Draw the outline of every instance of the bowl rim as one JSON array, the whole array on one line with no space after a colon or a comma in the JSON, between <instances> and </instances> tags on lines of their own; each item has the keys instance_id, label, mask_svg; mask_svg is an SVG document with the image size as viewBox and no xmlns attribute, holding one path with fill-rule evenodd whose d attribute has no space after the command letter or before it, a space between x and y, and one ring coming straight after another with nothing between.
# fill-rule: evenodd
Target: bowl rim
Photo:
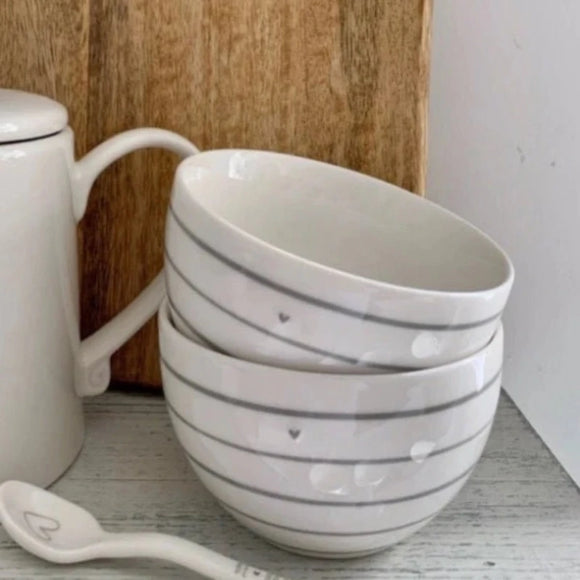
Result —
<instances>
[{"instance_id":1,"label":"bowl rim","mask_svg":"<svg viewBox=\"0 0 580 580\"><path fill-rule=\"evenodd\" d=\"M197 211L202 212L205 217L223 230L229 231L236 236L272 255L278 255L299 265L319 271L324 274L364 285L370 289L385 290L414 294L428 298L450 298L459 299L488 298L491 293L499 293L505 288L509 289L513 283L515 272L510 258L503 248L490 236L464 218L436 203L386 181L361 172L333 164L297 155L267 150L235 148L224 148L204 151L189 157L180 162L175 173L173 191L169 205L168 214L173 212L174 220L177 215L173 204L176 196L177 183L185 194L177 194L194 204ZM239 227L205 206L191 193L185 176L189 170L190 166L194 166L204 158L216 156L231 156L236 153L255 154L282 159L286 159L352 176L364 181L377 184L393 195L414 195L414 203L426 204L435 211L447 216L465 226L480 238L482 242L493 248L499 258L503 263L505 274L501 283L477 290L437 290L403 285L371 278L329 266L304 257L269 243ZM181 222L185 223L180 215Z\"/></svg>"},{"instance_id":2,"label":"bowl rim","mask_svg":"<svg viewBox=\"0 0 580 580\"><path fill-rule=\"evenodd\" d=\"M394 381L398 376L407 379L420 379L434 375L444 374L460 367L467 366L479 358L487 356L499 343L503 343L504 337L503 322L499 320L497 328L488 342L481 349L466 357L447 363L438 366L389 372L375 372L360 374L307 370L275 366L271 364L242 359L221 350L198 333L196 328L197 339L190 338L182 334L175 326L173 322L169 304L169 298L165 295L158 311L159 335L167 333L172 336L171 340L177 340L186 348L199 350L206 356L211 356L217 360L226 359L228 363L247 370L264 369L304 379L311 377L329 377L325 380L349 378L351 380L355 378L374 381L383 377L387 382Z\"/></svg>"}]
</instances>

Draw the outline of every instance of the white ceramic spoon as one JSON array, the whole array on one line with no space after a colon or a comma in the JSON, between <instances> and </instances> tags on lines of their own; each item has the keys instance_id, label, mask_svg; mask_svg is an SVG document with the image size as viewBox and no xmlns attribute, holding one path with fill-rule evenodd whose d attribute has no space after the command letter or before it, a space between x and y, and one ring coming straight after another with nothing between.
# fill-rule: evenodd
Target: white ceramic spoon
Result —
<instances>
[{"instance_id":1,"label":"white ceramic spoon","mask_svg":"<svg viewBox=\"0 0 580 580\"><path fill-rule=\"evenodd\" d=\"M39 557L55 563L68 564L100 558L123 558L144 557L170 561L217 580L238 580L242 578L257 580L285 580L279 576L253 568L181 538L157 533L110 533L103 530L93 515L80 507L38 487L18 481L9 481L0 485L0 520L7 532L21 547Z\"/></svg>"}]
</instances>

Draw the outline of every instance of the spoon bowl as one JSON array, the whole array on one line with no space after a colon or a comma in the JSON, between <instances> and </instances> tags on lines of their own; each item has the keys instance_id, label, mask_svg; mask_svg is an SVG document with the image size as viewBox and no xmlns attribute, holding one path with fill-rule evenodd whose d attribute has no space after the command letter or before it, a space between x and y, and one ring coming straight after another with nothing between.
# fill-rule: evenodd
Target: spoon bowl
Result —
<instances>
[{"instance_id":1,"label":"spoon bowl","mask_svg":"<svg viewBox=\"0 0 580 580\"><path fill-rule=\"evenodd\" d=\"M81 507L33 485L21 482L9 481L0 486L0 519L7 531L18 544L38 556L53 562L62 563L72 562L92 557L85 550L92 548L106 537L106 533L92 515Z\"/></svg>"}]
</instances>

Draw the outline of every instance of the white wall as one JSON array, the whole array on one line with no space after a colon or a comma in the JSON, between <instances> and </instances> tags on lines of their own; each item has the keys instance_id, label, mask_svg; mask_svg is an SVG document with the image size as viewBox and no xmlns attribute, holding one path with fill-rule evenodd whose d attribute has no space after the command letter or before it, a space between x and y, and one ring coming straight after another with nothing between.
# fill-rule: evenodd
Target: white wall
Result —
<instances>
[{"instance_id":1,"label":"white wall","mask_svg":"<svg viewBox=\"0 0 580 580\"><path fill-rule=\"evenodd\" d=\"M489 233L507 250L514 262L517 280L505 315L506 347L504 387L576 482L580 484L580 1L572 0L435 0L434 5L427 196L459 213Z\"/></svg>"}]
</instances>

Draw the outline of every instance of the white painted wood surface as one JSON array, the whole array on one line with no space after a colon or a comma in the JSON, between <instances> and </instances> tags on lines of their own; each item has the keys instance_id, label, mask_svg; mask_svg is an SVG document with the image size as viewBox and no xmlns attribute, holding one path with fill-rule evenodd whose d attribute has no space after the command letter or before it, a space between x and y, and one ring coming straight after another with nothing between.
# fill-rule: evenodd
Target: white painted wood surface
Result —
<instances>
[{"instance_id":1,"label":"white painted wood surface","mask_svg":"<svg viewBox=\"0 0 580 580\"><path fill-rule=\"evenodd\" d=\"M493 432L481 462L469 482L452 504L427 527L403 543L372 557L349 561L330 561L307 559L278 550L244 529L222 510L200 484L177 446L163 401L158 394L114 392L87 402L87 438L84 450L71 470L53 487L54 491L89 508L110 531L159 531L183 536L235 558L296 580L457 579L580 579L580 493L508 399L502 398ZM199 578L183 569L153 561L103 561L68 567L47 564L23 552L0 530L0 577L14 579L32 578L51 579L118 579Z\"/></svg>"}]
</instances>

